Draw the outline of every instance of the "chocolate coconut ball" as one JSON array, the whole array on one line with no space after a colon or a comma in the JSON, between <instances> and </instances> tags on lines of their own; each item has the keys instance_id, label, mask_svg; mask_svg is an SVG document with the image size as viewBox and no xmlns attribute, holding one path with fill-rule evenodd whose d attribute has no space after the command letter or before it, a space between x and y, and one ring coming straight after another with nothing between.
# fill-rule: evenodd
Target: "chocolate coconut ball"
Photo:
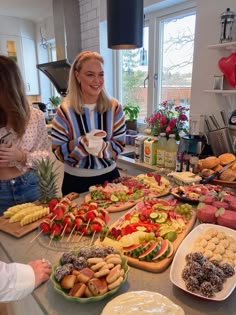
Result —
<instances>
[{"instance_id":1,"label":"chocolate coconut ball","mask_svg":"<svg viewBox=\"0 0 236 315\"><path fill-rule=\"evenodd\" d=\"M93 257L93 253L91 248L87 247L82 247L79 251L78 253L78 257L82 257L81 256L87 259L91 257Z\"/></svg>"},{"instance_id":2,"label":"chocolate coconut ball","mask_svg":"<svg viewBox=\"0 0 236 315\"><path fill-rule=\"evenodd\" d=\"M185 259L187 263L191 263L192 261L192 254L194 253L188 253L185 257Z\"/></svg>"},{"instance_id":3,"label":"chocolate coconut ball","mask_svg":"<svg viewBox=\"0 0 236 315\"><path fill-rule=\"evenodd\" d=\"M215 275L216 275L223 281L225 281L226 277L223 271L220 267L216 267L215 271Z\"/></svg>"},{"instance_id":4,"label":"chocolate coconut ball","mask_svg":"<svg viewBox=\"0 0 236 315\"><path fill-rule=\"evenodd\" d=\"M66 253L62 253L64 254L62 255L60 260L62 265L69 263L72 263L74 258L75 258L75 255L70 252L64 252Z\"/></svg>"},{"instance_id":5,"label":"chocolate coconut ball","mask_svg":"<svg viewBox=\"0 0 236 315\"><path fill-rule=\"evenodd\" d=\"M191 274L194 275L195 275L202 270L202 266L197 262L196 261L192 261L189 265L190 266Z\"/></svg>"},{"instance_id":6,"label":"chocolate coconut ball","mask_svg":"<svg viewBox=\"0 0 236 315\"><path fill-rule=\"evenodd\" d=\"M95 247L92 249L93 253L93 257L105 257L107 255L105 250L103 249L105 248L99 247Z\"/></svg>"},{"instance_id":7,"label":"chocolate coconut ball","mask_svg":"<svg viewBox=\"0 0 236 315\"><path fill-rule=\"evenodd\" d=\"M208 261L205 261L202 266L204 274L205 273L214 273L216 267L215 266L212 262Z\"/></svg>"},{"instance_id":8,"label":"chocolate coconut ball","mask_svg":"<svg viewBox=\"0 0 236 315\"><path fill-rule=\"evenodd\" d=\"M191 259L196 262L200 264L201 265L203 265L204 262L206 262L206 258L204 256L202 252L196 252L192 253Z\"/></svg>"},{"instance_id":9,"label":"chocolate coconut ball","mask_svg":"<svg viewBox=\"0 0 236 315\"><path fill-rule=\"evenodd\" d=\"M70 274L71 272L69 267L67 266L69 265L64 265L62 266L58 266L55 271L54 274L55 278L59 283L63 277Z\"/></svg>"},{"instance_id":10,"label":"chocolate coconut ball","mask_svg":"<svg viewBox=\"0 0 236 315\"><path fill-rule=\"evenodd\" d=\"M185 281L188 280L188 279L191 275L191 270L189 265L186 265L183 270L182 273L182 277Z\"/></svg>"},{"instance_id":11,"label":"chocolate coconut ball","mask_svg":"<svg viewBox=\"0 0 236 315\"><path fill-rule=\"evenodd\" d=\"M205 281L201 283L200 287L200 291L202 295L208 297L212 297L214 294L213 288L212 284L208 281Z\"/></svg>"},{"instance_id":12,"label":"chocolate coconut ball","mask_svg":"<svg viewBox=\"0 0 236 315\"><path fill-rule=\"evenodd\" d=\"M199 283L198 279L192 276L190 276L185 282L185 283L187 290L188 290L192 292L197 292L199 289Z\"/></svg>"},{"instance_id":13,"label":"chocolate coconut ball","mask_svg":"<svg viewBox=\"0 0 236 315\"><path fill-rule=\"evenodd\" d=\"M115 250L114 249L112 246L108 246L104 248L105 256L110 254L114 253Z\"/></svg>"},{"instance_id":14,"label":"chocolate coconut ball","mask_svg":"<svg viewBox=\"0 0 236 315\"><path fill-rule=\"evenodd\" d=\"M212 283L213 291L217 292L222 290L223 286L223 281L219 276L215 275L213 275L210 280L211 285Z\"/></svg>"},{"instance_id":15,"label":"chocolate coconut ball","mask_svg":"<svg viewBox=\"0 0 236 315\"><path fill-rule=\"evenodd\" d=\"M231 265L227 263L224 263L220 265L221 270L224 272L225 277L228 277L226 278L233 276L235 273L234 269Z\"/></svg>"},{"instance_id":16,"label":"chocolate coconut ball","mask_svg":"<svg viewBox=\"0 0 236 315\"><path fill-rule=\"evenodd\" d=\"M74 268L80 270L86 267L87 267L88 263L87 265L87 261L85 257L76 257L73 261Z\"/></svg>"}]
</instances>

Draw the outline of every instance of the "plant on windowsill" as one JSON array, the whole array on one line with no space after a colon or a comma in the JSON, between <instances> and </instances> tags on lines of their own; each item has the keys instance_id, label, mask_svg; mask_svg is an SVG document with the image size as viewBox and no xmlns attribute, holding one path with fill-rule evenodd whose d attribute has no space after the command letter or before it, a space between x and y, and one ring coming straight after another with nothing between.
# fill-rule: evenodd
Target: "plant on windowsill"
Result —
<instances>
[{"instance_id":1,"label":"plant on windowsill","mask_svg":"<svg viewBox=\"0 0 236 315\"><path fill-rule=\"evenodd\" d=\"M123 107L123 110L125 114L126 118L126 126L127 130L137 130L137 119L138 115L140 112L140 106L136 103L127 102Z\"/></svg>"},{"instance_id":2,"label":"plant on windowsill","mask_svg":"<svg viewBox=\"0 0 236 315\"><path fill-rule=\"evenodd\" d=\"M52 108L54 109L54 113L58 107L61 103L61 98L58 96L53 96L49 98L50 104L51 102Z\"/></svg>"}]
</instances>

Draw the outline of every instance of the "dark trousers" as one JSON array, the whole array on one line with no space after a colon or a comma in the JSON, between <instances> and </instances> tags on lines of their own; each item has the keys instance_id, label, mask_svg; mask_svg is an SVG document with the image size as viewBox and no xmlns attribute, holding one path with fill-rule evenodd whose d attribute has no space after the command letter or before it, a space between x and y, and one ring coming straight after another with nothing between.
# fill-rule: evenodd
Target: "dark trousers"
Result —
<instances>
[{"instance_id":1,"label":"dark trousers","mask_svg":"<svg viewBox=\"0 0 236 315\"><path fill-rule=\"evenodd\" d=\"M87 177L80 177L71 175L67 173L64 173L64 177L62 187L62 192L63 196L72 192L82 193L88 191L89 187L95 185L99 184L103 184L106 180L110 182L120 176L119 172L117 168L114 169L114 170L108 173L99 176Z\"/></svg>"}]
</instances>

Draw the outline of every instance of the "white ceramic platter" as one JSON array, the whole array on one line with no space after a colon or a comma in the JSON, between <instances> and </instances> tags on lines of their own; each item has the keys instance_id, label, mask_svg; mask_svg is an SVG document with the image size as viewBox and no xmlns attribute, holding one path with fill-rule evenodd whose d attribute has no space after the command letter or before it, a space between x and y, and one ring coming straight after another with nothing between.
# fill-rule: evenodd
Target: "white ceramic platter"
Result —
<instances>
[{"instance_id":1,"label":"white ceramic platter","mask_svg":"<svg viewBox=\"0 0 236 315\"><path fill-rule=\"evenodd\" d=\"M229 236L233 237L236 241L236 231L226 227L210 224L200 224L190 232L184 240L183 240L176 253L171 266L170 275L170 279L172 283L187 292L194 295L205 299L219 301L225 300L232 293L235 288L236 284L236 273L232 276L226 279L224 283L223 290L216 293L214 297L206 297L199 294L187 290L183 279L182 278L182 271L186 263L185 256L190 252L193 245L196 239L203 233L210 228L216 229L220 232L225 232ZM236 267L235 270L236 272Z\"/></svg>"}]
</instances>

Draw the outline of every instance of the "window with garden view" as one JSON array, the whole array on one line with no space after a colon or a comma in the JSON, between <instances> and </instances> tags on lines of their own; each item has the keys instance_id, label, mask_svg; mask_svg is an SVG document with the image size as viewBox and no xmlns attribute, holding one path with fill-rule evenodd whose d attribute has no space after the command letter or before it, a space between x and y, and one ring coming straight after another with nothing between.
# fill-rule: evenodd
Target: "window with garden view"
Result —
<instances>
[{"instance_id":1,"label":"window with garden view","mask_svg":"<svg viewBox=\"0 0 236 315\"><path fill-rule=\"evenodd\" d=\"M146 118L152 114L155 109L164 101L171 101L178 105L189 107L191 95L192 69L194 46L195 24L195 12L188 10L174 14L159 17L152 14L151 16L146 15L143 37L143 47L139 49L127 50L121 50L122 73L120 85L120 98L123 105L130 103L136 103L140 105L141 109L138 117L139 123L144 123Z\"/></svg>"}]
</instances>

